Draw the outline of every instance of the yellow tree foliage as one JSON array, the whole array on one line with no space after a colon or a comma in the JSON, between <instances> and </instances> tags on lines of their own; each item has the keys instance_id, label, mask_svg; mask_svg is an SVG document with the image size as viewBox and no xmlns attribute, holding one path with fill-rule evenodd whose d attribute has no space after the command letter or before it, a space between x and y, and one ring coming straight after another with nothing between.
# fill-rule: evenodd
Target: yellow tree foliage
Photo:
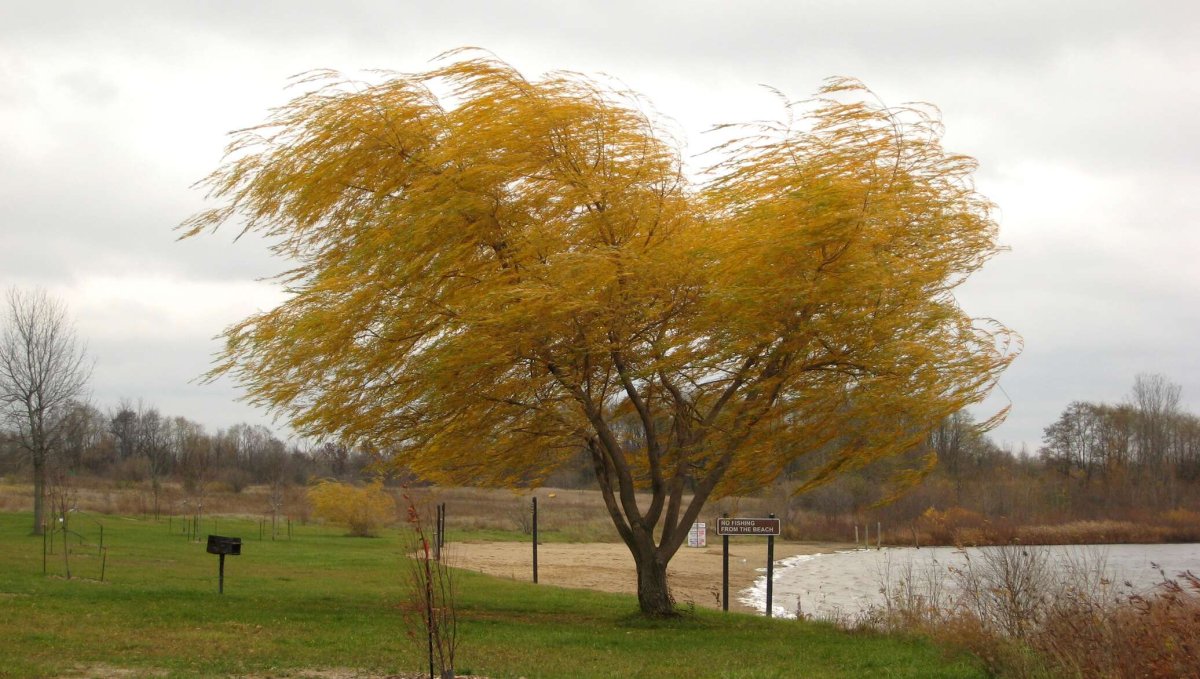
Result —
<instances>
[{"instance_id":1,"label":"yellow tree foliage","mask_svg":"<svg viewBox=\"0 0 1200 679\"><path fill-rule=\"evenodd\" d=\"M737 128L742 136L718 148L701 184L684 177L680 147L631 95L567 72L532 80L490 56L460 52L438 69L364 84L323 71L301 82L314 89L276 110L265 124L235 134L226 163L202 183L222 204L182 224L187 237L232 221L266 236L293 267L280 277L288 300L226 330L227 345L212 375L230 374L248 389L251 400L285 415L300 433L370 444L435 482L506 486L536 483L580 448L589 451L608 511L638 565L639 603L651 615L672 611L665 568L709 498L762 487L803 454L836 448L809 483L911 448L936 422L984 396L1015 354L1011 332L995 322L967 317L952 290L998 250L990 203L972 189L973 160L941 149L939 121L926 107L886 108L855 80L830 80L814 100L788 105L789 123Z\"/></svg>"},{"instance_id":2,"label":"yellow tree foliage","mask_svg":"<svg viewBox=\"0 0 1200 679\"><path fill-rule=\"evenodd\" d=\"M331 480L323 480L308 488L307 495L317 517L349 527L351 535L365 537L376 535L379 528L393 520L395 515L395 499L383 489L382 482L378 480L361 487Z\"/></svg>"}]
</instances>

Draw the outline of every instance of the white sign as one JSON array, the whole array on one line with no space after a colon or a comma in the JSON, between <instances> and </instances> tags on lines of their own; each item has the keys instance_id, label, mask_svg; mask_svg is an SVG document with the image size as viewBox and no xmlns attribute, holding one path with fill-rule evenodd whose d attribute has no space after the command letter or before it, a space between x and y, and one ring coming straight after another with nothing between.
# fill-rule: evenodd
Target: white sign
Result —
<instances>
[{"instance_id":1,"label":"white sign","mask_svg":"<svg viewBox=\"0 0 1200 679\"><path fill-rule=\"evenodd\" d=\"M706 547L706 524L702 522L694 523L689 530L687 543L688 547Z\"/></svg>"}]
</instances>

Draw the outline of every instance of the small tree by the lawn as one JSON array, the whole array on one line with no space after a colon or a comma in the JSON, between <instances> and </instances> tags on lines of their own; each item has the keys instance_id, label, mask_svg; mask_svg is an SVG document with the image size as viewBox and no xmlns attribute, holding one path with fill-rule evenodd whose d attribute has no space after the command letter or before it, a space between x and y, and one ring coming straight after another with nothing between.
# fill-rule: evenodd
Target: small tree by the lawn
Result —
<instances>
[{"instance_id":1,"label":"small tree by the lawn","mask_svg":"<svg viewBox=\"0 0 1200 679\"><path fill-rule=\"evenodd\" d=\"M410 496L404 495L408 529L406 548L409 557L404 574L407 598L404 608L408 635L427 654L430 679L453 679L455 659L460 639L456 602L456 581L444 551L440 548L435 549L433 541L440 538Z\"/></svg>"},{"instance_id":2,"label":"small tree by the lawn","mask_svg":"<svg viewBox=\"0 0 1200 679\"><path fill-rule=\"evenodd\" d=\"M72 470L61 460L56 460L48 466L46 493L50 508L51 520L49 528L52 542L55 533L61 533L63 555L64 577L68 580L72 578L70 559L70 537L72 533L72 515L75 510L79 491L74 487Z\"/></svg>"}]
</instances>

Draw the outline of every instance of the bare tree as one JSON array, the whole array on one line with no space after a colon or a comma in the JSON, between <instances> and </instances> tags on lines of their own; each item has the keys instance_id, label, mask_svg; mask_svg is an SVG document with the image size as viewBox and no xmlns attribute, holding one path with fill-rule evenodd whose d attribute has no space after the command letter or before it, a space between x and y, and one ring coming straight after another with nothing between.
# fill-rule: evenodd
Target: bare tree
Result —
<instances>
[{"instance_id":1,"label":"bare tree","mask_svg":"<svg viewBox=\"0 0 1200 679\"><path fill-rule=\"evenodd\" d=\"M141 408L140 402L136 408L129 399L122 399L116 411L109 416L108 430L115 440L118 461L123 461L131 459L135 456L137 447L138 412Z\"/></svg>"},{"instance_id":2,"label":"bare tree","mask_svg":"<svg viewBox=\"0 0 1200 679\"><path fill-rule=\"evenodd\" d=\"M968 473L967 467L982 440L982 436L979 432L971 414L965 410L960 410L941 421L929 434L926 442L928 447L936 453L939 465L943 467L954 483L955 501L960 504L964 478Z\"/></svg>"},{"instance_id":3,"label":"bare tree","mask_svg":"<svg viewBox=\"0 0 1200 679\"><path fill-rule=\"evenodd\" d=\"M209 476L214 459L212 438L206 434L202 426L181 416L177 416L172 420L171 435L171 445L179 474L183 481L185 492L202 495L205 483L209 480Z\"/></svg>"},{"instance_id":4,"label":"bare tree","mask_svg":"<svg viewBox=\"0 0 1200 679\"><path fill-rule=\"evenodd\" d=\"M104 460L107 419L103 413L93 406L85 403L74 402L66 408L63 423L62 446L63 466L74 473L94 466L96 462Z\"/></svg>"},{"instance_id":5,"label":"bare tree","mask_svg":"<svg viewBox=\"0 0 1200 679\"><path fill-rule=\"evenodd\" d=\"M162 480L170 470L172 462L169 437L169 421L163 418L155 407L143 411L139 405L137 446L139 454L145 458L153 492L153 508L155 519L159 519L159 506Z\"/></svg>"},{"instance_id":6,"label":"bare tree","mask_svg":"<svg viewBox=\"0 0 1200 679\"><path fill-rule=\"evenodd\" d=\"M1169 381L1165 376L1158 374L1137 374L1129 401L1136 408L1139 418L1137 429L1137 441L1141 458L1152 474L1158 471L1165 460L1169 438L1168 430L1170 421L1178 411L1182 387Z\"/></svg>"},{"instance_id":7,"label":"bare tree","mask_svg":"<svg viewBox=\"0 0 1200 679\"><path fill-rule=\"evenodd\" d=\"M29 454L34 476L34 535L42 532L47 461L58 444L66 410L83 393L91 373L91 365L68 317L65 305L40 289L28 290L10 289L7 294L7 311L0 340L0 413L16 430L20 446Z\"/></svg>"}]
</instances>

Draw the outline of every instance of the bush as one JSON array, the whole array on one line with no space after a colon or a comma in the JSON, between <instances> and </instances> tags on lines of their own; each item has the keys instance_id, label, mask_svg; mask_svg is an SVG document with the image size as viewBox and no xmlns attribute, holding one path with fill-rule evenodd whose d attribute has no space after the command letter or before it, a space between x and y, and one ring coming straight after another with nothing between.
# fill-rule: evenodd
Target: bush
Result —
<instances>
[{"instance_id":1,"label":"bush","mask_svg":"<svg viewBox=\"0 0 1200 679\"><path fill-rule=\"evenodd\" d=\"M1065 674L1092 677L1139 677L1168 678L1194 676L1200 665L1200 580L1190 572L1179 574L1179 580L1166 578L1153 593L1142 595L1136 593L1123 595L1112 601L1074 593L1057 601L1036 634L1030 637L1030 644Z\"/></svg>"},{"instance_id":2,"label":"bush","mask_svg":"<svg viewBox=\"0 0 1200 679\"><path fill-rule=\"evenodd\" d=\"M1160 522L1165 528L1164 540L1172 542L1200 542L1200 513L1183 508L1166 511L1160 518Z\"/></svg>"},{"instance_id":3,"label":"bush","mask_svg":"<svg viewBox=\"0 0 1200 679\"><path fill-rule=\"evenodd\" d=\"M949 591L936 579L908 567L895 574L889 570L883 583L886 605L865 614L858 624L889 630L921 631L976 654L993 676L1022 678L1056 677L1167 678L1193 676L1200 665L1200 578L1189 572L1166 577L1155 591L1144 594L1120 590L1106 578L1102 553L1079 551L1061 561L1053 559L1045 547L1011 545L986 548L963 568L952 569L954 586Z\"/></svg>"},{"instance_id":4,"label":"bush","mask_svg":"<svg viewBox=\"0 0 1200 679\"><path fill-rule=\"evenodd\" d=\"M222 475L221 479L232 492L236 494L240 493L251 484L252 478L248 471L237 468L232 468L225 471Z\"/></svg>"},{"instance_id":5,"label":"bush","mask_svg":"<svg viewBox=\"0 0 1200 679\"><path fill-rule=\"evenodd\" d=\"M987 520L976 512L958 506L939 511L931 506L917 519L917 528L927 535L930 543L943 545L966 544L977 544L982 541Z\"/></svg>"},{"instance_id":6,"label":"bush","mask_svg":"<svg viewBox=\"0 0 1200 679\"><path fill-rule=\"evenodd\" d=\"M331 480L322 480L308 490L307 494L316 516L331 522L348 526L351 535L364 537L376 535L379 528L394 519L395 505L393 497L383 490L382 482L378 480L361 487Z\"/></svg>"}]
</instances>

